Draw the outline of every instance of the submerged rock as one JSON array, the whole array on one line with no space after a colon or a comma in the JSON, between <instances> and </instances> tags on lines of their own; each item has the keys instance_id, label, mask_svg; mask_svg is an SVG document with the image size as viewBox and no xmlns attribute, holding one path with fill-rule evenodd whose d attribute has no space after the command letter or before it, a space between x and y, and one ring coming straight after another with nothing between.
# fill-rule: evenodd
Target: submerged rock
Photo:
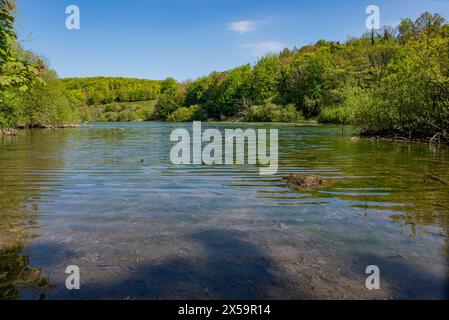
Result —
<instances>
[{"instance_id":1,"label":"submerged rock","mask_svg":"<svg viewBox=\"0 0 449 320\"><path fill-rule=\"evenodd\" d=\"M323 181L321 177L316 175L294 174L292 174L287 177L283 178L284 181L286 181L289 187L302 188L310 188L319 186L323 184Z\"/></svg>"}]
</instances>

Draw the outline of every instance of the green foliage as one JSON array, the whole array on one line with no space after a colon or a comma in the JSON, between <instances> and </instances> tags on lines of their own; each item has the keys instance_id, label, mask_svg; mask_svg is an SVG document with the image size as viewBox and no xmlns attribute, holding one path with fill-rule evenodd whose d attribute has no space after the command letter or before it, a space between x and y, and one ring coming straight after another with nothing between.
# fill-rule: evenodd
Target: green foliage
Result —
<instances>
[{"instance_id":1,"label":"green foliage","mask_svg":"<svg viewBox=\"0 0 449 320\"><path fill-rule=\"evenodd\" d=\"M343 91L342 94L345 98L344 98L342 103L338 105L325 108L322 110L316 119L320 123L345 124L353 124L355 120L356 115L359 111L361 107L368 104L367 97L368 99L367 92L369 89L356 88L348 87L347 90Z\"/></svg>"},{"instance_id":2,"label":"green foliage","mask_svg":"<svg viewBox=\"0 0 449 320\"><path fill-rule=\"evenodd\" d=\"M251 76L251 69L250 65L246 65L237 68L225 74L224 79L219 84L219 86L216 91L219 94L207 103L209 111L224 117L233 117L239 113L243 104L242 102L250 97Z\"/></svg>"},{"instance_id":3,"label":"green foliage","mask_svg":"<svg viewBox=\"0 0 449 320\"><path fill-rule=\"evenodd\" d=\"M351 124L353 120L352 111L350 108L343 106L340 106L336 107L326 108L318 115L317 120L320 123L347 124Z\"/></svg>"},{"instance_id":4,"label":"green foliage","mask_svg":"<svg viewBox=\"0 0 449 320\"><path fill-rule=\"evenodd\" d=\"M32 53L22 50L17 42L14 26L14 19L15 7L13 1L0 0L0 118L0 128L29 127L54 126L72 124L76 122L78 118L77 113L69 101L64 87L51 70L46 70L43 60Z\"/></svg>"},{"instance_id":5,"label":"green foliage","mask_svg":"<svg viewBox=\"0 0 449 320\"><path fill-rule=\"evenodd\" d=\"M24 113L26 117L26 126L33 127L38 127L59 126L70 125L78 122L78 114L74 107L71 105L63 84L57 79L51 79L45 84L38 84L32 87L24 96L23 100L24 108Z\"/></svg>"},{"instance_id":6,"label":"green foliage","mask_svg":"<svg viewBox=\"0 0 449 320\"><path fill-rule=\"evenodd\" d=\"M21 49L18 45L14 28L15 15L15 5L14 1L8 0L0 0L0 90L7 90L11 88L17 88L21 91L25 91L29 89L32 84L36 81L43 81L40 77L40 72L38 65L29 60L26 60Z\"/></svg>"},{"instance_id":7,"label":"green foliage","mask_svg":"<svg viewBox=\"0 0 449 320\"><path fill-rule=\"evenodd\" d=\"M169 116L168 121L177 122L184 122L199 121L206 120L206 114L200 105L193 105L189 107L182 107L178 109L173 113Z\"/></svg>"},{"instance_id":8,"label":"green foliage","mask_svg":"<svg viewBox=\"0 0 449 320\"><path fill-rule=\"evenodd\" d=\"M211 77L203 77L188 85L188 89L187 87L185 102L186 106L189 106L197 104L205 104L208 100L207 94L208 92L209 87L211 84Z\"/></svg>"},{"instance_id":9,"label":"green foliage","mask_svg":"<svg viewBox=\"0 0 449 320\"><path fill-rule=\"evenodd\" d=\"M297 111L294 105L281 106L270 102L268 102L261 106L252 106L248 114L244 117L244 121L251 122L288 122L295 123L300 121L304 119L301 113Z\"/></svg>"},{"instance_id":10,"label":"green foliage","mask_svg":"<svg viewBox=\"0 0 449 320\"><path fill-rule=\"evenodd\" d=\"M176 110L184 105L185 101L185 87L179 84L172 78L168 78L162 82L161 89L161 93L155 107L155 111L151 120L155 120L164 121L168 119Z\"/></svg>"},{"instance_id":11,"label":"green foliage","mask_svg":"<svg viewBox=\"0 0 449 320\"><path fill-rule=\"evenodd\" d=\"M0 90L0 128L12 128L25 125L26 122L24 114L24 108L22 95L24 94L17 89L11 89L7 90Z\"/></svg>"},{"instance_id":12,"label":"green foliage","mask_svg":"<svg viewBox=\"0 0 449 320\"><path fill-rule=\"evenodd\" d=\"M207 114L207 118L218 119L243 119L247 121L298 121L303 115L307 118L315 118L322 123L356 123L366 132L392 132L410 137L435 135L448 138L449 117L448 113L449 27L440 15L426 12L416 20L404 19L397 28L389 27L348 40L345 44L320 40L315 44L292 50L285 49L279 55L269 55L263 58L253 67L247 65L223 72L214 72L189 84L186 89L185 102L187 106L199 104ZM169 104L164 100L165 107L160 118L171 119L188 119L186 108L178 111L179 104Z\"/></svg>"},{"instance_id":13,"label":"green foliage","mask_svg":"<svg viewBox=\"0 0 449 320\"><path fill-rule=\"evenodd\" d=\"M174 79L170 77L161 82L161 87L160 92L161 94L169 96L174 97L177 95L178 89L178 84L175 79Z\"/></svg>"},{"instance_id":14,"label":"green foliage","mask_svg":"<svg viewBox=\"0 0 449 320\"><path fill-rule=\"evenodd\" d=\"M78 113L84 121L132 121L155 120L163 121L224 120L238 120L268 122L298 122L305 118L314 118L323 123L357 124L363 131L370 133L391 133L414 137L432 136L449 140L449 26L441 15L425 12L417 20L403 19L397 28L386 27L358 38L351 38L344 44L325 40L293 50L285 49L280 53L265 56L253 66L248 64L222 72L214 72L193 82L179 83L171 77L161 81L105 77L59 80L46 69L41 59L19 48L14 30L14 8L11 1L0 0L0 126L5 127L62 124L77 121Z\"/></svg>"},{"instance_id":15,"label":"green foliage","mask_svg":"<svg viewBox=\"0 0 449 320\"><path fill-rule=\"evenodd\" d=\"M409 41L405 46L401 47L397 56L388 66L387 75L380 81L378 86L370 92L370 102L362 106L357 117L357 122L366 132L382 132L397 133L411 138L417 137L438 135L445 139L449 138L449 38L434 37L424 34L420 40Z\"/></svg>"},{"instance_id":16,"label":"green foliage","mask_svg":"<svg viewBox=\"0 0 449 320\"><path fill-rule=\"evenodd\" d=\"M158 99L152 119L167 121L189 121L201 119L258 121L263 122L297 122L305 118L314 118L323 123L357 124L366 132L393 132L412 137L434 135L447 136L448 118L449 27L439 14L425 13L415 20L404 19L397 28L385 27L375 32L366 34L359 38L351 38L344 44L322 40L299 49L285 49L279 54L270 54L259 60L254 66L245 65L223 72L214 72L193 82L181 84L170 78L159 83L160 87Z\"/></svg>"},{"instance_id":17,"label":"green foliage","mask_svg":"<svg viewBox=\"0 0 449 320\"><path fill-rule=\"evenodd\" d=\"M154 118L156 120L165 120L169 118L171 114L175 112L181 105L178 103L177 99L170 94L162 94L159 99L155 107Z\"/></svg>"},{"instance_id":18,"label":"green foliage","mask_svg":"<svg viewBox=\"0 0 449 320\"><path fill-rule=\"evenodd\" d=\"M0 91L0 127L4 128L23 127L43 127L73 125L79 121L78 111L70 101L68 95L62 83L57 79L48 79L45 84L39 83L34 85L28 90L24 92L18 89L11 89Z\"/></svg>"},{"instance_id":19,"label":"green foliage","mask_svg":"<svg viewBox=\"0 0 449 320\"><path fill-rule=\"evenodd\" d=\"M278 56L274 55L269 55L259 60L253 70L253 89L254 104L262 104L266 101L275 97L278 95L278 89L281 78L281 61Z\"/></svg>"},{"instance_id":20,"label":"green foliage","mask_svg":"<svg viewBox=\"0 0 449 320\"><path fill-rule=\"evenodd\" d=\"M151 101L131 102L115 102L110 104L102 105L87 109L90 114L83 114L82 116L86 121L109 122L139 122L147 120L151 118L154 112L156 101L155 100Z\"/></svg>"},{"instance_id":21,"label":"green foliage","mask_svg":"<svg viewBox=\"0 0 449 320\"><path fill-rule=\"evenodd\" d=\"M161 88L162 84L158 81L137 79L104 77L96 77L92 78L68 78L62 80L72 96L74 98L81 104L92 106L106 104L114 102L151 101L152 100L157 99L162 89Z\"/></svg>"}]
</instances>

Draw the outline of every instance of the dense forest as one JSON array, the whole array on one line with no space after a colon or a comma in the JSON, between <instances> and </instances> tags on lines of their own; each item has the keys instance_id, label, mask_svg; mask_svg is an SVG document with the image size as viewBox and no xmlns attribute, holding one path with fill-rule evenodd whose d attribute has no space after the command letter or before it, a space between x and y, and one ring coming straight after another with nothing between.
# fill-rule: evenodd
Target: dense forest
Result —
<instances>
[{"instance_id":1,"label":"dense forest","mask_svg":"<svg viewBox=\"0 0 449 320\"><path fill-rule=\"evenodd\" d=\"M403 19L397 27L385 27L342 43L323 40L301 48L285 49L277 54L269 54L252 65L248 64L223 72L214 72L197 80L180 83L170 77L163 81L104 77L58 79L55 72L47 68L44 59L21 49L17 42L14 26L14 5L12 1L0 0L0 128L63 126L85 121L188 121L197 120L265 122L296 122L312 119L322 123L354 124L368 135L397 135L409 138L424 138L442 141L449 141L449 26L440 14L425 13L415 20Z\"/></svg>"}]
</instances>

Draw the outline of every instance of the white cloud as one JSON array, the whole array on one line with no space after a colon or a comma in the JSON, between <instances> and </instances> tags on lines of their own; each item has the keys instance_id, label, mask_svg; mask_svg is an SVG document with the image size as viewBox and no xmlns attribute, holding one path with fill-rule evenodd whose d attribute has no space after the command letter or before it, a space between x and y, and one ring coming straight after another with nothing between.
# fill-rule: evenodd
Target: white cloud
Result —
<instances>
[{"instance_id":1,"label":"white cloud","mask_svg":"<svg viewBox=\"0 0 449 320\"><path fill-rule=\"evenodd\" d=\"M248 48L253 50L254 55L262 55L268 53L275 53L280 51L286 47L285 45L279 42L275 41L265 41L261 42L250 44L243 45L243 47Z\"/></svg>"},{"instance_id":2,"label":"white cloud","mask_svg":"<svg viewBox=\"0 0 449 320\"><path fill-rule=\"evenodd\" d=\"M238 21L232 22L228 24L228 30L243 34L244 33L246 33L257 30L257 24L259 24L255 21L245 20L241 20L243 21Z\"/></svg>"}]
</instances>

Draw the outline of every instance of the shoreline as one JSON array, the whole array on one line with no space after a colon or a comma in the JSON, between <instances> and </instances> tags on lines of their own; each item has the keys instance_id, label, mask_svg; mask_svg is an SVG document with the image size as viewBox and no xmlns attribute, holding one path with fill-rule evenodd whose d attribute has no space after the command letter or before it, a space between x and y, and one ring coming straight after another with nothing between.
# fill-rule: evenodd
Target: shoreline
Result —
<instances>
[{"instance_id":1,"label":"shoreline","mask_svg":"<svg viewBox=\"0 0 449 320\"><path fill-rule=\"evenodd\" d=\"M0 136L16 136L21 130L36 129L64 129L77 128L82 126L80 124L74 125L76 124L67 124L65 125L53 125L33 126L25 126L14 128L6 128L0 129Z\"/></svg>"},{"instance_id":2,"label":"shoreline","mask_svg":"<svg viewBox=\"0 0 449 320\"><path fill-rule=\"evenodd\" d=\"M362 132L358 136L362 138L365 138L369 140L379 140L395 142L412 143L410 142L417 143L435 145L442 145L449 146L449 140L442 138L438 135L431 137L420 137L408 138L403 135L399 134L386 134L384 135L372 133Z\"/></svg>"},{"instance_id":3,"label":"shoreline","mask_svg":"<svg viewBox=\"0 0 449 320\"><path fill-rule=\"evenodd\" d=\"M383 135L379 133L361 132L361 133L354 135L353 138L364 138L373 141L384 141L408 143L414 143L449 146L449 139L445 139L440 133L432 137L421 137L409 138L400 134L387 133ZM49 125L37 126L25 126L14 128L6 128L0 129L0 136L16 136L21 130L36 129L68 129L79 128L94 123L122 124L137 123L187 123L185 122L175 122L153 121L143 121L139 122L135 121L125 122L97 122L84 122L80 124ZM230 121L224 120L226 121L205 121L208 123L253 124L251 123L272 125L279 124L302 125L316 125L314 126L327 125L314 121L306 121L295 123L284 123L268 122L264 123L260 122L250 122ZM347 126L346 124L341 126Z\"/></svg>"}]
</instances>

